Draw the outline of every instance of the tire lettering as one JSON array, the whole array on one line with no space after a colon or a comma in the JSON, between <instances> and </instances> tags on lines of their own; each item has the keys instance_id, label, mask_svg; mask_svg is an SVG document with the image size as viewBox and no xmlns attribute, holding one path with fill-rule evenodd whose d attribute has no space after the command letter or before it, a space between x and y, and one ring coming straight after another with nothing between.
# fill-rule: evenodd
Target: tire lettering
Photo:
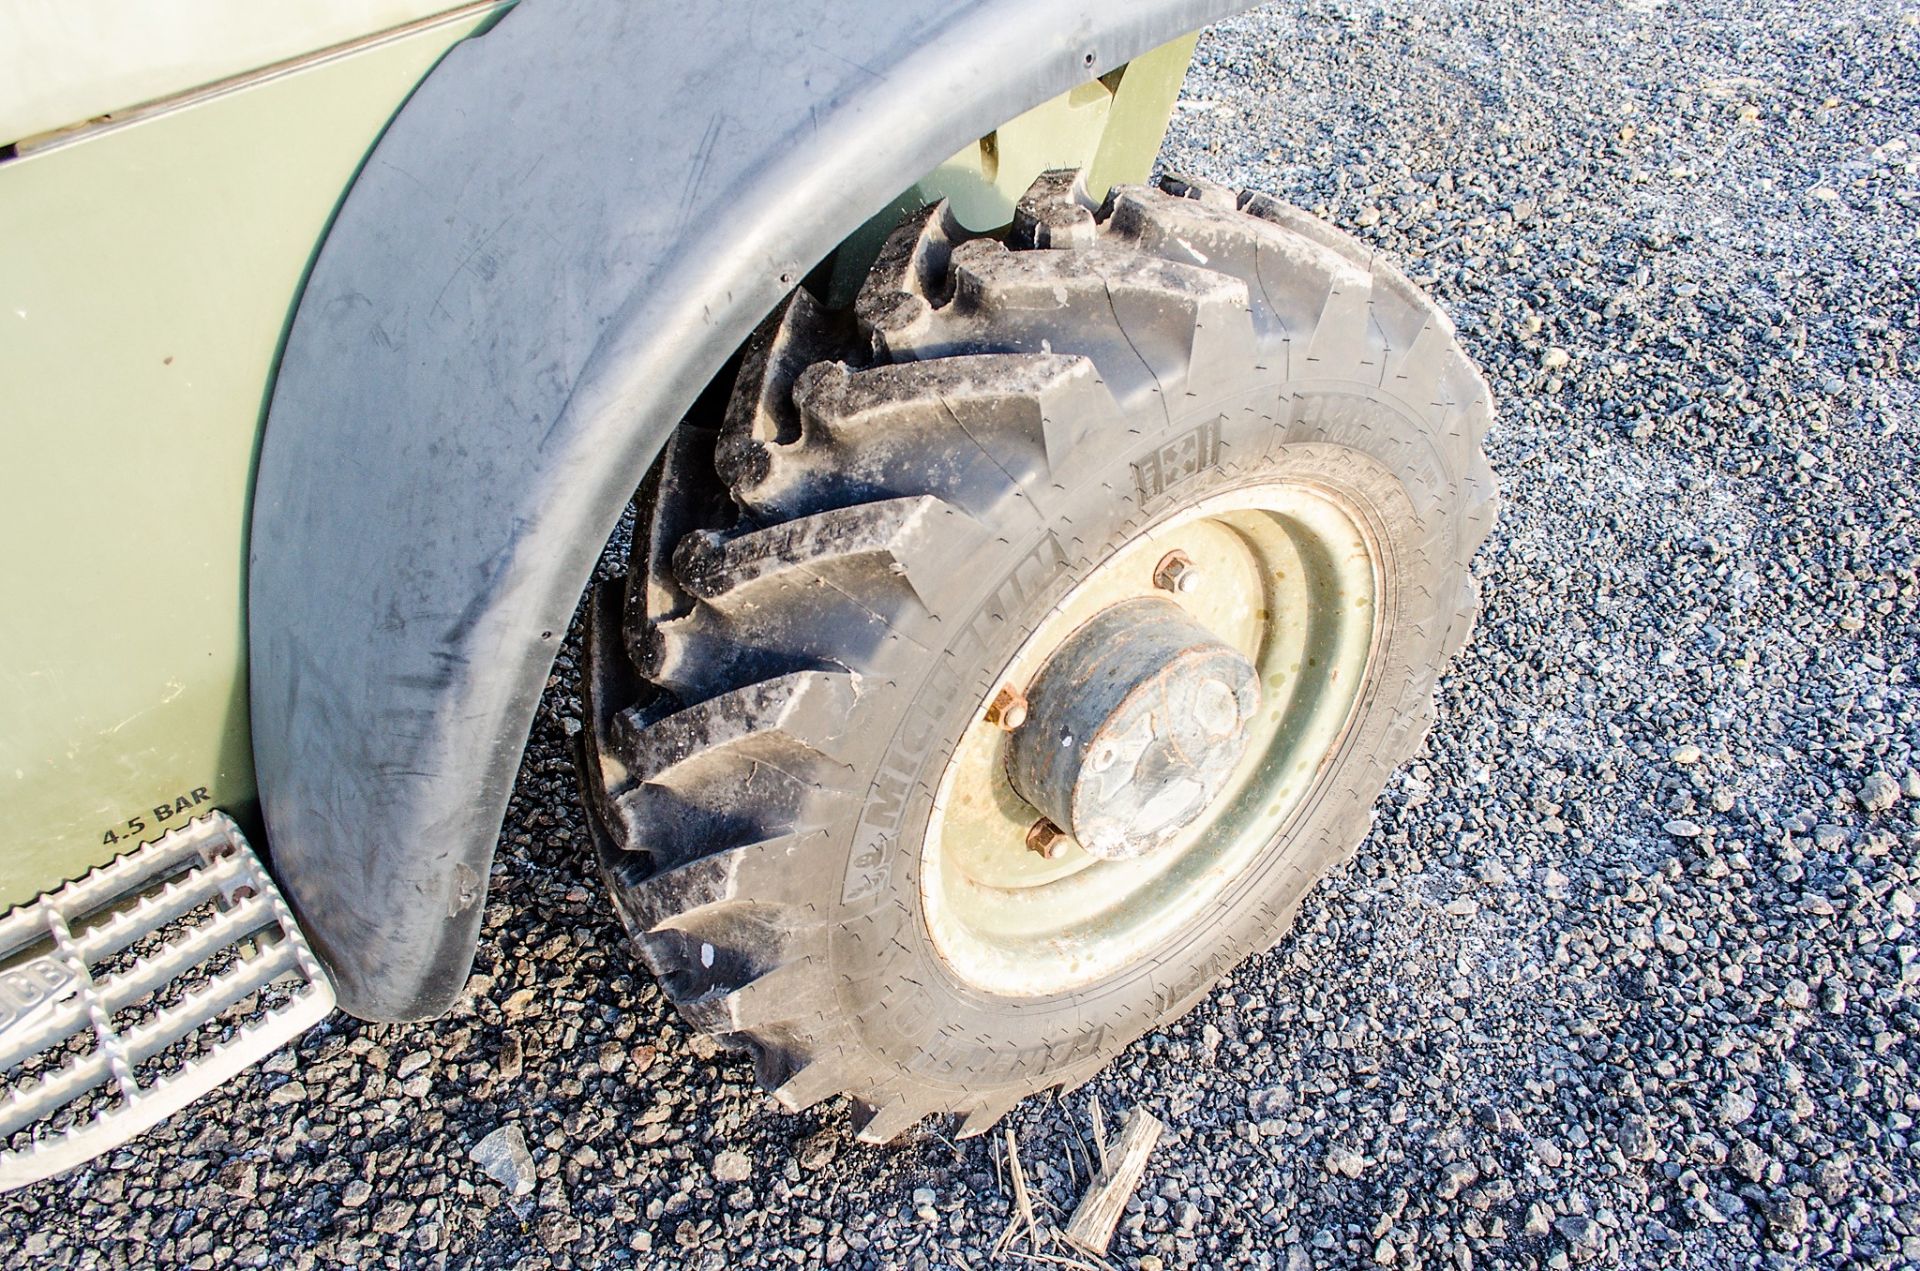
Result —
<instances>
[{"instance_id":1,"label":"tire lettering","mask_svg":"<svg viewBox=\"0 0 1920 1271\"><path fill-rule=\"evenodd\" d=\"M1221 453L1221 420L1215 419L1155 451L1133 465L1137 487L1143 499L1155 498L1173 486L1219 464Z\"/></svg>"},{"instance_id":2,"label":"tire lettering","mask_svg":"<svg viewBox=\"0 0 1920 1271\"><path fill-rule=\"evenodd\" d=\"M871 786L854 837L854 846L843 882L842 903L851 904L881 893L890 876L894 845L898 842L909 799L928 752L939 737L940 711L962 692L954 659L945 659L918 695L912 712L903 722ZM1067 564L1067 555L1056 537L1049 531L1028 555L1020 561L970 619L955 647L986 647L993 628L1012 617Z\"/></svg>"}]
</instances>

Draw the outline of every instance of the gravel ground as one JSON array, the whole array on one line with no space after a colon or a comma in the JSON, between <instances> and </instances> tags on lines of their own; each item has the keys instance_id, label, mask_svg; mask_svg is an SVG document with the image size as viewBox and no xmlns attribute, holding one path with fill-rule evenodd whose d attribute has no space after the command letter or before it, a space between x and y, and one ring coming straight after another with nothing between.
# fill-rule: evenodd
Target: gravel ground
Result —
<instances>
[{"instance_id":1,"label":"gravel ground","mask_svg":"<svg viewBox=\"0 0 1920 1271\"><path fill-rule=\"evenodd\" d=\"M1116 1266L1912 1265L1920 1262L1920 928L1920 740L1916 378L1920 376L1920 8L1913 3L1428 0L1389 4L1307 2L1227 23L1205 36L1168 144L1169 165L1281 194L1391 252L1450 309L1504 402L1490 445L1507 503L1479 565L1488 605L1421 758L1391 786L1358 858L1306 903L1293 936L1238 971L1192 1016L1138 1043L1088 1089L1113 1114L1143 1103L1173 1126L1113 1250ZM565 745L575 709L563 660L514 799L470 996L451 1019L411 1028L335 1021L244 1080L97 1166L0 1201L0 1260L7 1265L986 1266L1010 1210L996 1142L955 1145L931 1133L892 1151L852 1146L834 1104L795 1118L773 1113L738 1059L688 1035L629 957L585 864ZM1086 1178L1084 1098L1030 1100L1010 1118L1042 1209L1069 1210ZM487 1150L523 1135L528 1190L510 1196L469 1155L493 1131Z\"/></svg>"}]
</instances>

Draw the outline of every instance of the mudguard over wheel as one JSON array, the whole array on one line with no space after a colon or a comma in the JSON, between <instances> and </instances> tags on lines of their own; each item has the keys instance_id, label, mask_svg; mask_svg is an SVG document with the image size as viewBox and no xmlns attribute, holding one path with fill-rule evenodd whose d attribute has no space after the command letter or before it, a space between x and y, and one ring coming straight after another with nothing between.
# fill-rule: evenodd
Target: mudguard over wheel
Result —
<instances>
[{"instance_id":1,"label":"mudguard over wheel","mask_svg":"<svg viewBox=\"0 0 1920 1271\"><path fill-rule=\"evenodd\" d=\"M1435 675L1466 638L1478 605L1467 563L1494 520L1495 487L1481 450L1491 398L1444 317L1395 271L1338 231L1269 198L1184 179L1118 189L1096 212L1063 172L1031 189L1007 240L962 237L936 206L894 233L849 315L796 291L750 343L722 427L683 426L645 489L628 582L596 596L591 636L589 792L605 875L642 955L690 1021L755 1051L760 1081L790 1108L849 1093L863 1139L888 1141L930 1113L959 1114L962 1134L983 1131L1024 1094L1087 1079L1130 1040L1187 1009L1220 974L1281 937L1304 892L1364 837L1373 799L1430 726Z\"/></svg>"}]
</instances>

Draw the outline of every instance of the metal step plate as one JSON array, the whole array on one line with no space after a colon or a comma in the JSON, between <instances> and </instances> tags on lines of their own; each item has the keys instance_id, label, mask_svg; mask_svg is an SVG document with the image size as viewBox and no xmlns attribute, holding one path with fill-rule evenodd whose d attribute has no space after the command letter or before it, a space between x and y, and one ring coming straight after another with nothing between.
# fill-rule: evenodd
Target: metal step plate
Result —
<instances>
[{"instance_id":1,"label":"metal step plate","mask_svg":"<svg viewBox=\"0 0 1920 1271\"><path fill-rule=\"evenodd\" d=\"M135 1136L275 1051L332 1011L334 990L266 872L231 819L215 812L0 917L0 1190L12 1189L71 1169Z\"/></svg>"}]
</instances>

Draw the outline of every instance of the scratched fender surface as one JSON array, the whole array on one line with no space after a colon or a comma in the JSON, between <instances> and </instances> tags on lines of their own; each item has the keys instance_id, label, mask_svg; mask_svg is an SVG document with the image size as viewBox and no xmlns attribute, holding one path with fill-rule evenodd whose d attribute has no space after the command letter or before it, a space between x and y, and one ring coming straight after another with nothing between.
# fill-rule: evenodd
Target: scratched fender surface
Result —
<instances>
[{"instance_id":1,"label":"scratched fender surface","mask_svg":"<svg viewBox=\"0 0 1920 1271\"><path fill-rule=\"evenodd\" d=\"M839 241L945 157L1016 114L1246 4L1230 0L935 0L628 3L525 0L489 33L455 48L395 120L348 196L317 260L287 343L264 438L253 512L249 619L256 759L274 862L349 1011L377 1020L429 1017L456 998L472 959L496 837L538 696L569 618L620 512L674 423L761 317Z\"/></svg>"}]
</instances>

